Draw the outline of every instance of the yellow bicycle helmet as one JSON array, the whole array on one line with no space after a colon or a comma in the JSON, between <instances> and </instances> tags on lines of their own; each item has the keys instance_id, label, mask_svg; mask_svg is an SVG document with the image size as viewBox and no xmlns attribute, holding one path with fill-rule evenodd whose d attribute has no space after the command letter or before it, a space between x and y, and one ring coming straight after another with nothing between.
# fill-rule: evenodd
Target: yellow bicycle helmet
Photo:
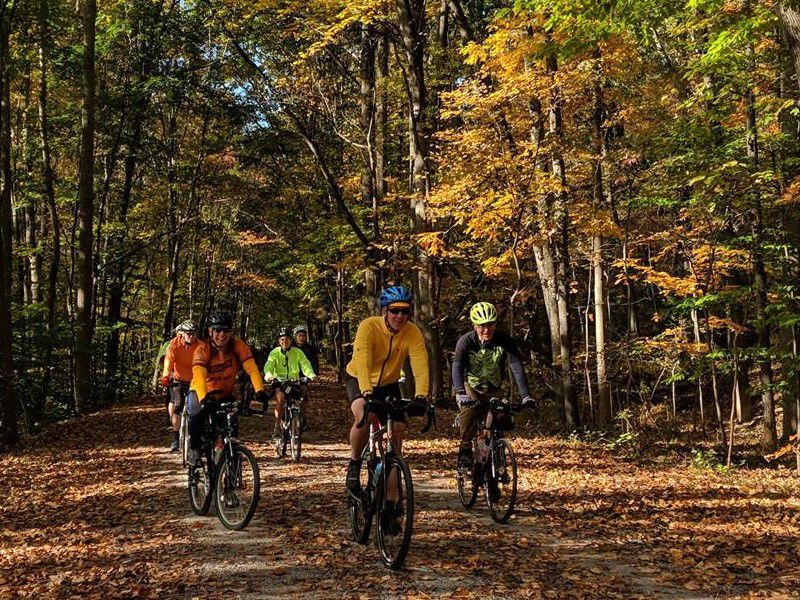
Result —
<instances>
[{"instance_id":1,"label":"yellow bicycle helmet","mask_svg":"<svg viewBox=\"0 0 800 600\"><path fill-rule=\"evenodd\" d=\"M470 319L473 324L477 325L481 325L497 322L497 313L494 305L488 302L478 302L471 307L470 312Z\"/></svg>"}]
</instances>

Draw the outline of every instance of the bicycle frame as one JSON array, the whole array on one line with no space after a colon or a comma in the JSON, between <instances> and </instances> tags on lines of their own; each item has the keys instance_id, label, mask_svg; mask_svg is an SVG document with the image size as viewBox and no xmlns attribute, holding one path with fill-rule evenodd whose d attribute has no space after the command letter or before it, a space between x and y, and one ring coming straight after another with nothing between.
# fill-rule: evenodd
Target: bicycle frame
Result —
<instances>
[{"instance_id":1,"label":"bicycle frame","mask_svg":"<svg viewBox=\"0 0 800 600\"><path fill-rule=\"evenodd\" d=\"M386 457L394 452L392 440L394 421L391 416L393 411L398 408L400 404L407 406L410 400L406 399L387 398L386 403L388 410L387 422L385 426L380 425L379 419L374 414L370 414L370 407L365 404L365 413L363 419L368 419L370 428L368 441L369 455L368 461L372 465L377 465L378 458L381 464L385 465ZM385 492L388 484L388 469L381 468L380 478L377 482L373 480L374 467L369 469L370 477L364 490L364 497L369 498L369 512L373 513L377 512L378 503L381 498L385 504L385 493L373 494L372 491Z\"/></svg>"}]
</instances>

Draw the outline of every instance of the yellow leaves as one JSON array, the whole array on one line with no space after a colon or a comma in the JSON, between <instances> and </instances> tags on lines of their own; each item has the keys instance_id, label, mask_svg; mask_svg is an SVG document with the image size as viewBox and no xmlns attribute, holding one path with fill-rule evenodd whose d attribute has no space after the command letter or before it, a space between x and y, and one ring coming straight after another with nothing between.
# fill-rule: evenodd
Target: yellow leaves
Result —
<instances>
[{"instance_id":1,"label":"yellow leaves","mask_svg":"<svg viewBox=\"0 0 800 600\"><path fill-rule=\"evenodd\" d=\"M444 241L442 232L427 232L416 235L418 245L429 255L439 257L445 256L446 252L446 245Z\"/></svg>"}]
</instances>

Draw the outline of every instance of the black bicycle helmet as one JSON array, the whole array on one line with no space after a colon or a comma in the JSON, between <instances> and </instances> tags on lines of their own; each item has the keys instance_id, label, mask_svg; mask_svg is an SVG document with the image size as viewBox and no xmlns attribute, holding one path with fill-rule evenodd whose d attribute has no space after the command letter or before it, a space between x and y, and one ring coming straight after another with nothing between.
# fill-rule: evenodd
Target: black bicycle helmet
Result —
<instances>
[{"instance_id":1,"label":"black bicycle helmet","mask_svg":"<svg viewBox=\"0 0 800 600\"><path fill-rule=\"evenodd\" d=\"M208 321L208 326L215 329L233 329L233 320L230 313L223 311L218 311L211 314Z\"/></svg>"},{"instance_id":2,"label":"black bicycle helmet","mask_svg":"<svg viewBox=\"0 0 800 600\"><path fill-rule=\"evenodd\" d=\"M292 332L290 328L285 326L279 329L278 333L278 337L292 337Z\"/></svg>"}]
</instances>

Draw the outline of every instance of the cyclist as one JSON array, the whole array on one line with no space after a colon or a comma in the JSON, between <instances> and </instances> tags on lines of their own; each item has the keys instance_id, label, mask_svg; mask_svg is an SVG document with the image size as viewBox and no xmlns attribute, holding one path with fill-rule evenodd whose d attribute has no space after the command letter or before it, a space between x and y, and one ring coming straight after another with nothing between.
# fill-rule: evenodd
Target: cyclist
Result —
<instances>
[{"instance_id":1,"label":"cyclist","mask_svg":"<svg viewBox=\"0 0 800 600\"><path fill-rule=\"evenodd\" d=\"M408 414L415 415L423 414L428 405L429 379L428 353L420 327L409 321L413 306L413 296L405 287L397 285L384 289L378 297L382 315L366 318L359 324L355 338L353 356L346 368L346 388L354 419L350 432L351 454L346 477L346 486L349 493L357 497L361 494L359 479L362 452L368 441L369 428L356 426L361 422L366 401L371 400L381 401L389 397L401 397L399 382L402 364L409 358L415 381L416 395L412 404L408 409ZM397 453L401 453L405 422L405 414L391 414L395 424L395 431L388 432ZM384 425L388 414L378 409L377 416Z\"/></svg>"},{"instance_id":2,"label":"cyclist","mask_svg":"<svg viewBox=\"0 0 800 600\"><path fill-rule=\"evenodd\" d=\"M528 380L516 344L507 333L497 330L497 313L493 304L486 302L478 302L471 307L470 314L473 330L461 336L457 343L452 363L452 379L457 402L459 406L460 444L458 459L459 468L471 469L474 461L471 446L471 442L477 431L480 420L485 418L489 400L500 388L506 363L510 366L513 376L522 399L521 403L524 408L532 408L536 403L530 395Z\"/></svg>"},{"instance_id":3,"label":"cyclist","mask_svg":"<svg viewBox=\"0 0 800 600\"><path fill-rule=\"evenodd\" d=\"M170 341L165 354L162 375L159 382L165 389L172 383L180 384L169 387L169 397L168 412L172 429L172 439L170 447L171 452L177 452L179 447L179 435L181 415L183 408L184 399L188 391L192 378L192 363L194 352L199 345L196 335L196 326L193 321L188 320L179 324L176 328L176 337Z\"/></svg>"},{"instance_id":4,"label":"cyclist","mask_svg":"<svg viewBox=\"0 0 800 600\"><path fill-rule=\"evenodd\" d=\"M319 363L318 352L316 346L308 340L308 332L306 326L302 325L297 325L293 331L294 345L304 353L308 360L315 374L319 375Z\"/></svg>"},{"instance_id":5,"label":"cyclist","mask_svg":"<svg viewBox=\"0 0 800 600\"><path fill-rule=\"evenodd\" d=\"M231 396L235 387L238 370L242 368L249 376L258 400L266 403L264 384L250 348L246 343L230 334L234 324L231 315L226 312L216 312L209 317L208 340L200 344L195 351L192 366L192 381L187 399L187 410L189 414L189 432L190 440L189 463L197 465L202 435L207 416L216 402ZM215 402L209 402L207 395L212 392L216 392Z\"/></svg>"},{"instance_id":6,"label":"cyclist","mask_svg":"<svg viewBox=\"0 0 800 600\"><path fill-rule=\"evenodd\" d=\"M278 340L279 346L271 350L264 367L264 375L267 382L274 382L278 384L288 381L296 381L300 378L301 369L304 376L311 380L315 378L316 374L311 364L303 351L292 345L291 330L287 327L279 329ZM283 390L277 385L275 395L275 408L274 412L275 420L273 435L276 441L281 439L281 430L280 423L283 412L285 399Z\"/></svg>"}]
</instances>

